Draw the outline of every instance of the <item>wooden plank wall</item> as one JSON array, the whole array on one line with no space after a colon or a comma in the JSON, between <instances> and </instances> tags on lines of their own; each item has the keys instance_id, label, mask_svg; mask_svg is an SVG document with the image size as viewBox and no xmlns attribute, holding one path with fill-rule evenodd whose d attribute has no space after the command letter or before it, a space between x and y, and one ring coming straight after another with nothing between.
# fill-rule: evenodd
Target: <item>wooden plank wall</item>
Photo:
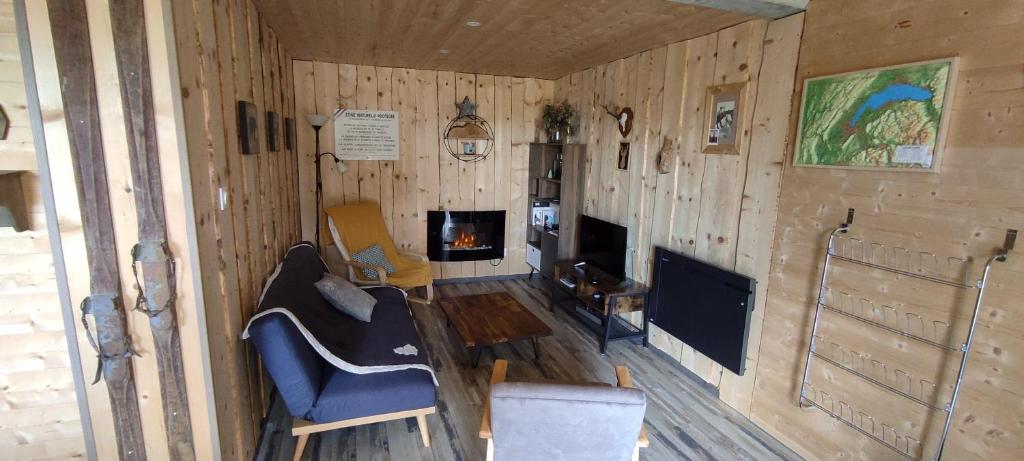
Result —
<instances>
[{"instance_id":1,"label":"wooden plank wall","mask_svg":"<svg viewBox=\"0 0 1024 461\"><path fill-rule=\"evenodd\" d=\"M0 103L9 121L9 126L6 139L0 140L0 204L9 208L14 215L17 223L25 229L39 230L45 228L45 218L39 188L35 151L26 103L26 93L16 33L13 3L9 1L0 1Z\"/></svg>"},{"instance_id":2,"label":"wooden plank wall","mask_svg":"<svg viewBox=\"0 0 1024 461\"><path fill-rule=\"evenodd\" d=\"M179 279L177 299L178 328L182 339L182 356L187 366L185 379L197 459L212 459L214 444L210 419L214 397L208 393L203 366L205 355L200 305L193 281L199 276L190 249L191 234L186 199L189 195L182 180L188 173L181 168L186 151L178 136L180 126L175 116L179 87L171 72L176 58L170 52L173 48L169 3L151 2L146 4L146 23L161 169L169 247L175 256ZM60 256L68 271L66 281L70 298L63 301L76 307L89 292L89 276L80 269L86 266L81 212L75 183L60 87L46 2L25 2L40 109L59 234L49 238L59 238L63 251ZM131 271L131 249L137 241L137 227L125 129L113 47L109 3L105 0L86 0L87 15L93 59L103 147L105 154L124 305L133 306L136 294ZM166 460L169 456L163 422L160 388L148 319L144 313L130 311L127 318L134 350L141 354L133 359L147 458ZM98 459L116 459L115 430L106 389L102 384L85 386L83 398L87 404ZM81 367L87 374L97 369L97 361L76 314L74 321L76 342L81 353ZM53 452L44 456L61 457L68 444L54 442L46 447Z\"/></svg>"},{"instance_id":3,"label":"wooden plank wall","mask_svg":"<svg viewBox=\"0 0 1024 461\"><path fill-rule=\"evenodd\" d=\"M716 33L652 50L566 76L556 81L554 99L568 99L580 112L580 128L575 139L587 145L588 154L584 213L629 227L627 271L640 281L649 282L653 246L660 245L757 278L760 282L750 334L746 375L737 376L653 326L652 343L707 381L719 387L722 400L748 416L758 354L771 247L787 122L781 114L788 114L803 19L800 14L780 21L750 21ZM718 83L748 82L745 118L747 147L739 156L703 155L701 148L707 87ZM633 107L635 118L632 132L624 140L617 131L614 119L604 112L605 106ZM619 140L631 142L629 170L616 169ZM658 175L655 163L659 151L669 144L669 173Z\"/></svg>"},{"instance_id":4,"label":"wooden plank wall","mask_svg":"<svg viewBox=\"0 0 1024 461\"><path fill-rule=\"evenodd\" d=\"M11 0L0 1L0 103L10 122L10 127L5 140L0 140L0 174L9 171L35 171L37 166L31 128L26 105L26 95L16 32L13 4Z\"/></svg>"},{"instance_id":5,"label":"wooden plank wall","mask_svg":"<svg viewBox=\"0 0 1024 461\"><path fill-rule=\"evenodd\" d=\"M77 401L49 240L47 234L29 114L12 1L1 1L0 6L0 103L10 122L6 140L0 140L0 204L22 207L16 212L26 217L23 221L32 231L14 232L8 228L0 231L0 307L0 382L3 392L0 396L0 449L13 459L72 458L86 456L82 421Z\"/></svg>"},{"instance_id":6,"label":"wooden plank wall","mask_svg":"<svg viewBox=\"0 0 1024 461\"><path fill-rule=\"evenodd\" d=\"M50 247L46 231L15 232L9 228L0 228L0 314L0 385L4 390L0 396L0 448L12 459L72 458L86 456L82 422L79 412Z\"/></svg>"},{"instance_id":7,"label":"wooden plank wall","mask_svg":"<svg viewBox=\"0 0 1024 461\"><path fill-rule=\"evenodd\" d=\"M540 115L554 88L552 80L328 63L296 60L293 64L296 112L330 114L336 107L399 111L401 152L399 161L347 161L348 171L340 175L328 161L323 164L324 206L361 201L379 202L391 235L400 249L426 254L426 210L507 210L506 238L507 258L496 267L487 262L434 263L434 278L454 278L529 273L525 263L526 179L529 143L541 140ZM465 95L478 105L477 113L491 124L495 134L494 151L483 161L472 163L461 162L450 156L440 143L440 133L457 112L455 106ZM297 122L303 239L314 240L315 142L313 129L303 120ZM321 129L321 152L334 151L334 128L329 124Z\"/></svg>"},{"instance_id":8,"label":"wooden plank wall","mask_svg":"<svg viewBox=\"0 0 1024 461\"><path fill-rule=\"evenodd\" d=\"M255 349L240 339L240 333L255 309L262 286L288 247L299 240L297 151L286 149L283 134L284 119L293 115L291 58L253 4L247 0L202 0L190 2L173 2L174 18L188 148L207 321L221 454L224 459L251 459L271 383L263 381ZM258 112L260 155L241 156L236 113L239 100L255 103ZM279 114L279 151L269 153L266 138L266 110ZM227 191L227 206L221 210L218 199L219 189ZM300 117L296 126L306 123Z\"/></svg>"},{"instance_id":9,"label":"wooden plank wall","mask_svg":"<svg viewBox=\"0 0 1024 461\"><path fill-rule=\"evenodd\" d=\"M791 167L792 148L786 158L760 356L750 418L808 458L853 459L891 459L896 455L817 410L799 410L796 402L828 229L838 225L850 206L858 209L854 229L862 236L894 245L951 256L973 256L978 264L1000 245L1006 228L1024 228L1020 204L1024 179L1024 79L1024 1L927 0L852 2L840 0L813 0L808 8L798 67L798 94L804 78L959 55L960 66L943 163L938 174L807 169ZM1024 348L1024 320L1021 305L1024 258L1019 250L993 269L992 291L988 291L944 460L1020 459L1024 450L1024 369L1020 366ZM856 377L818 362L814 382L833 396L874 419L877 428L886 423L902 434L925 433L926 459L933 448L943 413L928 418L916 404L892 396ZM888 363L889 369L897 368L940 379L938 405L948 398L956 353L941 359L932 351L921 350L891 334L836 321L823 324L826 340ZM961 341L973 300L970 294L958 298L950 291L877 274L856 275L864 271L840 269L834 276L835 283L859 283L874 288L868 296L924 316L926 320L951 319L958 323L956 344ZM797 119L791 114L789 134L795 135Z\"/></svg>"}]
</instances>

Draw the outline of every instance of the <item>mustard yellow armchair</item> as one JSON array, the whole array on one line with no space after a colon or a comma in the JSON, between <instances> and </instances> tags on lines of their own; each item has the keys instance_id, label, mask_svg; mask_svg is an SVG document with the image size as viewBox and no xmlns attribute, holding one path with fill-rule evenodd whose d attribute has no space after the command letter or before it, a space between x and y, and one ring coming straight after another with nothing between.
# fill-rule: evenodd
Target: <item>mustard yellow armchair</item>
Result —
<instances>
[{"instance_id":1,"label":"mustard yellow armchair","mask_svg":"<svg viewBox=\"0 0 1024 461\"><path fill-rule=\"evenodd\" d=\"M347 267L348 277L353 283L365 285L388 285L397 287L407 291L419 287L425 287L426 298L408 296L409 301L425 304L429 304L433 299L433 279L430 265L426 256L398 250L387 230L378 204L370 202L361 202L353 204L339 205L324 210L328 217L327 222L330 234L339 253L343 264ZM379 245L385 257L394 267L395 271L388 273L383 268L353 260L352 256L375 244ZM376 276L371 277L364 273L364 268L376 272Z\"/></svg>"}]
</instances>

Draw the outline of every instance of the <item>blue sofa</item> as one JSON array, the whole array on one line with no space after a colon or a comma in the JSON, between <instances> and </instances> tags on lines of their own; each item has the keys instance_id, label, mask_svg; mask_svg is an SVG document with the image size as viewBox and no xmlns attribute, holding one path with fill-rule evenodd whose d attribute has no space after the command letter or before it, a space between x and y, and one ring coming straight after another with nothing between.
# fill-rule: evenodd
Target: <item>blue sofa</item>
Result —
<instances>
[{"instance_id":1,"label":"blue sofa","mask_svg":"<svg viewBox=\"0 0 1024 461\"><path fill-rule=\"evenodd\" d=\"M295 458L299 459L309 434L351 426L411 417L417 417L424 445L430 446L425 415L435 412L436 388L432 373L421 369L410 369L362 374L345 371L331 364L310 343L296 324L286 316L274 314L254 317L247 329L248 336L261 356L264 365L294 421L292 434L299 437ZM265 288L260 300L260 312L267 308L266 304L278 305L286 300L291 303L321 303L331 308L327 311L340 317L331 320L339 322L338 333L344 344L358 344L364 347L384 347L389 343L374 339L384 337L396 328L416 328L403 292L391 287L365 288L377 301L371 322L361 322L333 309L319 294L313 283L322 278L327 269L312 245L304 243L292 247ZM425 352L421 341L411 345Z\"/></svg>"}]
</instances>

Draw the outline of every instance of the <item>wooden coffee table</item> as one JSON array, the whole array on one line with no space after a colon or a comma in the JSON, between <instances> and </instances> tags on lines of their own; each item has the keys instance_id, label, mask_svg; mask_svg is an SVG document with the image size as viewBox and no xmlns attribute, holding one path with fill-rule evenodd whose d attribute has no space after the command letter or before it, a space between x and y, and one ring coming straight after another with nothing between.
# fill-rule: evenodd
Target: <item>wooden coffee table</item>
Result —
<instances>
[{"instance_id":1,"label":"wooden coffee table","mask_svg":"<svg viewBox=\"0 0 1024 461\"><path fill-rule=\"evenodd\" d=\"M477 366L483 349L497 344L528 339L532 342L535 354L535 359L539 358L539 349L538 338L552 335L552 331L549 327L506 292L498 292L486 294L469 295L445 298L438 300L447 317L449 326L453 326L466 348L472 350L473 367Z\"/></svg>"}]
</instances>

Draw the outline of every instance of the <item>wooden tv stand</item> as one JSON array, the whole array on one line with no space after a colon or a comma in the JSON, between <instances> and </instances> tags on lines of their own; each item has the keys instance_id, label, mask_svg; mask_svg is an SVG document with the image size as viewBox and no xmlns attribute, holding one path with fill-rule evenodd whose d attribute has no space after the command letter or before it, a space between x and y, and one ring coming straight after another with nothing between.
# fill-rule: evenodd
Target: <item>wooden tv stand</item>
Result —
<instances>
[{"instance_id":1,"label":"wooden tv stand","mask_svg":"<svg viewBox=\"0 0 1024 461\"><path fill-rule=\"evenodd\" d=\"M553 311L557 305L569 300L573 301L570 312L601 337L600 352L605 355L608 342L623 339L641 339L644 347L648 347L649 317L648 307L649 289L646 285L631 279L620 280L590 266L576 267L576 261L559 261L554 264L554 275L551 279L552 287L550 294L549 308ZM632 312L642 312L642 327L638 328L617 315ZM575 287L569 287L561 280L564 276L570 278L575 282Z\"/></svg>"}]
</instances>

